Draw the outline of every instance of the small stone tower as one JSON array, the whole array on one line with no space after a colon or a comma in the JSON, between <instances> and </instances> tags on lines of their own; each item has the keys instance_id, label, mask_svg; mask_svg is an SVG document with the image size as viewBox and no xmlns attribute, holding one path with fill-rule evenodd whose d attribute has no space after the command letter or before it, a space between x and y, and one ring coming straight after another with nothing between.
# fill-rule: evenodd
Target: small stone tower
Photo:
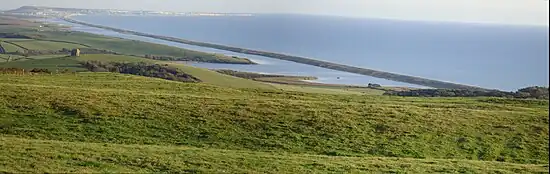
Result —
<instances>
[{"instance_id":1,"label":"small stone tower","mask_svg":"<svg viewBox=\"0 0 550 174\"><path fill-rule=\"evenodd\" d=\"M71 56L75 57L79 57L80 55L80 49L76 48L77 49L73 49L71 52Z\"/></svg>"}]
</instances>

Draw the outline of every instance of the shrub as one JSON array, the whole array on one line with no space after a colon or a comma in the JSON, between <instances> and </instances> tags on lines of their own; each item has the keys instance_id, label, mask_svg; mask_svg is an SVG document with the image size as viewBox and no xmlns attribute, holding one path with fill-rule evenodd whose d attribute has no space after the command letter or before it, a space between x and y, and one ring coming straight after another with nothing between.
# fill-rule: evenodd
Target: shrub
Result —
<instances>
[{"instance_id":1,"label":"shrub","mask_svg":"<svg viewBox=\"0 0 550 174\"><path fill-rule=\"evenodd\" d=\"M200 82L201 80L191 75L187 74L167 65L151 64L142 62L136 63L124 63L112 62L90 61L80 63L90 71L97 72L114 72L118 73L138 75L142 76L159 78L176 81L185 82Z\"/></svg>"}]
</instances>

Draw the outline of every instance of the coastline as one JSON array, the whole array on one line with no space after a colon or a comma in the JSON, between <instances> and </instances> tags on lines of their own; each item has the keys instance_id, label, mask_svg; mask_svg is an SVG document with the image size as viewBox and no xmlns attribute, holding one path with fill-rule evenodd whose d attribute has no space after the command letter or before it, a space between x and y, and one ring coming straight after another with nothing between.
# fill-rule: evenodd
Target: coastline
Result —
<instances>
[{"instance_id":1,"label":"coastline","mask_svg":"<svg viewBox=\"0 0 550 174\"><path fill-rule=\"evenodd\" d=\"M479 87L460 84L429 79L381 71L344 65L330 62L301 57L282 54L248 49L208 43L193 41L172 37L149 34L135 31L121 29L88 23L69 18L72 16L66 16L61 19L67 22L74 23L91 27L99 28L121 33L128 34L157 39L178 43L221 50L251 55L254 55L305 64L333 70L369 76L393 81L406 83L429 87L437 88L460 89L487 90L483 88Z\"/></svg>"}]
</instances>

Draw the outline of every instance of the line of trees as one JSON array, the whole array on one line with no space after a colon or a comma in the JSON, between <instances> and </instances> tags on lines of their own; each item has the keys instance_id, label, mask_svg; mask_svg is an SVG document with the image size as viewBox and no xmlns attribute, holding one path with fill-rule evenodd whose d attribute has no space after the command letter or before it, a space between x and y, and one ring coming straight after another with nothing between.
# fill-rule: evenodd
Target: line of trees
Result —
<instances>
[{"instance_id":1,"label":"line of trees","mask_svg":"<svg viewBox=\"0 0 550 174\"><path fill-rule=\"evenodd\" d=\"M163 56L155 55L145 55L144 57L149 59L167 61L192 61L199 62L214 63L235 64L257 64L247 59L236 57L231 57L234 59L230 59L216 58L216 55L203 55L196 53L192 54L190 53L186 53L189 54L184 57L178 57L162 55ZM240 61L234 61L236 60L242 60ZM186 52L190 52L192 51L188 51Z\"/></svg>"},{"instance_id":2,"label":"line of trees","mask_svg":"<svg viewBox=\"0 0 550 174\"><path fill-rule=\"evenodd\" d=\"M458 89L423 89L404 91L388 91L383 94L385 95L397 96L420 97L495 97L518 98L522 98L549 99L549 91L548 87L533 86L520 89L515 92L510 92L495 90L480 90Z\"/></svg>"},{"instance_id":3,"label":"line of trees","mask_svg":"<svg viewBox=\"0 0 550 174\"><path fill-rule=\"evenodd\" d=\"M42 68L35 68L28 70L30 69L18 68L11 67L7 68L1 68L0 66L0 74L19 74L23 75L32 74L53 74L53 72L48 69ZM56 69L56 73L68 73L71 71L68 69L64 69L60 71Z\"/></svg>"},{"instance_id":4,"label":"line of trees","mask_svg":"<svg viewBox=\"0 0 550 174\"><path fill-rule=\"evenodd\" d=\"M0 33L0 38L5 38L20 39L30 39L30 37L23 35L22 35L15 33Z\"/></svg>"},{"instance_id":5,"label":"line of trees","mask_svg":"<svg viewBox=\"0 0 550 174\"><path fill-rule=\"evenodd\" d=\"M135 63L104 62L98 61L87 61L81 63L84 67L91 71L96 72L113 72L125 74L130 74L143 76L150 77L160 78L168 80L178 81L183 82L201 82L201 80L193 76L188 74L181 71L176 68L167 66L168 65L151 64L143 62Z\"/></svg>"}]
</instances>

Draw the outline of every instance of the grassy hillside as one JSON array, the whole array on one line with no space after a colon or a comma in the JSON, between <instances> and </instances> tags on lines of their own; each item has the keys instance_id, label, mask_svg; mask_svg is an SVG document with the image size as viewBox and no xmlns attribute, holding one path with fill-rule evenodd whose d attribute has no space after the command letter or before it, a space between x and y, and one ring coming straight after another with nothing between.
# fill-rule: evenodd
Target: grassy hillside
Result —
<instances>
[{"instance_id":1,"label":"grassy hillside","mask_svg":"<svg viewBox=\"0 0 550 174\"><path fill-rule=\"evenodd\" d=\"M35 68L43 68L48 69L53 72L57 71L55 70L59 70L68 69L74 71L85 71L87 70L79 65L79 61L74 58L70 57L67 57L63 55L59 56L60 55L56 56L51 55L53 56L48 56L49 58L31 60L19 61L14 61L2 63L0 63L0 67L7 68L23 68L29 70Z\"/></svg>"},{"instance_id":2,"label":"grassy hillside","mask_svg":"<svg viewBox=\"0 0 550 174\"><path fill-rule=\"evenodd\" d=\"M408 98L381 96L335 95L312 94L271 90L226 88L205 84L188 84L128 75L105 73L80 73L75 75L38 75L32 76L0 75L0 133L3 137L14 138L21 144L2 144L3 148L12 151L25 147L31 150L20 155L10 156L11 161L25 157L35 159L31 154L44 153L33 149L43 145L66 154L36 164L44 167L48 163L59 165L62 170L77 166L84 160L92 162L82 164L96 169L103 164L133 170L140 170L149 166L158 170L163 169L173 171L188 168L200 170L222 170L239 171L236 166L249 166L250 170L263 170L255 165L268 165L267 170L277 167L282 170L288 165L306 169L320 167L320 171L341 170L366 170L366 168L343 161L356 159L363 165L376 157L398 157L396 166L404 161L420 170L432 170L441 169L475 171L489 169L475 166L492 166L496 169L517 168L509 171L546 170L548 166L508 164L548 164L548 100L520 100L485 98ZM167 162L161 159L174 159L173 152L184 147L204 148L205 154L212 153L212 158L202 157L188 165L177 161ZM255 155L272 157L281 160L281 165L262 164L252 159ZM232 154L252 154L245 160L229 160L224 162L216 157L224 154L239 159ZM148 160L146 164L116 163L139 155ZM424 168L421 159L438 159L433 168ZM318 162L309 166L292 160L297 158ZM112 149L126 149L144 148L144 152L126 151ZM200 167L192 165L203 159L207 161ZM393 164L381 165L377 168L393 168ZM76 159L63 157L71 154L80 156ZM92 147L105 146L101 149L86 148L89 142ZM79 148L89 149L85 154L79 153ZM111 151L121 152L118 158ZM7 165L17 167L18 161ZM75 145L72 149L58 148ZM404 163L401 168L411 169ZM342 156L335 159L327 156ZM66 159L76 163L65 163ZM459 160L453 163L448 160ZM486 163L476 161L492 161Z\"/></svg>"},{"instance_id":3,"label":"grassy hillside","mask_svg":"<svg viewBox=\"0 0 550 174\"><path fill-rule=\"evenodd\" d=\"M188 65L163 61L159 61L132 56L105 54L93 54L89 55L83 55L79 57L67 57L62 55L52 56L33 56L26 58L18 56L19 61L13 61L16 56L12 56L12 62L5 62L7 58L0 56L0 67L7 68L23 68L29 70L35 68L42 68L47 69L53 72L60 70L68 69L72 71L88 71L79 62L95 60L109 62L142 62L163 64L167 64L172 67L176 67L186 73L198 78L205 83L224 87L241 88L277 89L280 89L286 91L295 91L313 93L335 94L378 95L383 94L383 91L368 89L364 89L340 87L326 87L290 85L274 84L270 84L226 75L202 68L193 67Z\"/></svg>"},{"instance_id":4,"label":"grassy hillside","mask_svg":"<svg viewBox=\"0 0 550 174\"><path fill-rule=\"evenodd\" d=\"M0 148L4 149L0 154L0 172L64 173L68 172L81 173L130 173L134 172L143 173L159 172L202 173L325 173L393 173L397 172L402 173L452 173L456 172L469 173L547 173L548 168L541 165L525 165L509 163L462 160L421 159L405 158L367 157L339 157L315 155L228 150L173 146L135 145L128 145L70 142L35 140L0 136Z\"/></svg>"},{"instance_id":5,"label":"grassy hillside","mask_svg":"<svg viewBox=\"0 0 550 174\"><path fill-rule=\"evenodd\" d=\"M49 59L41 59L2 63L0 61L0 67L10 68L10 67L30 69L37 68L44 68L54 72L58 70L68 69L74 71L88 71L79 64L81 61L87 61L94 60L112 62L144 62L153 63L168 64L202 80L205 83L226 87L245 88L260 88L275 89L275 87L271 85L246 79L238 78L222 74L212 71L206 69L198 68L182 64L160 61L131 56L104 54L93 54L89 55L83 55L79 57L53 56Z\"/></svg>"},{"instance_id":6,"label":"grassy hillside","mask_svg":"<svg viewBox=\"0 0 550 174\"><path fill-rule=\"evenodd\" d=\"M64 48L70 49L77 48L81 48L84 46L77 44L66 43L60 42L43 41L37 40L26 40L28 39L20 40L15 40L13 39L8 42L19 45L21 47L31 50L60 50Z\"/></svg>"},{"instance_id":7,"label":"grassy hillside","mask_svg":"<svg viewBox=\"0 0 550 174\"><path fill-rule=\"evenodd\" d=\"M139 41L98 35L94 34L74 31L69 32L57 31L44 31L39 33L33 32L27 32L24 34L33 36L38 39L43 39L53 41L60 41L80 43L94 48L108 50L129 55L136 55L143 56L147 55L166 56L177 58L187 58L196 61L220 63L239 63L246 64L251 62L247 59L238 58L217 54L207 53L189 50L176 47Z\"/></svg>"},{"instance_id":8,"label":"grassy hillside","mask_svg":"<svg viewBox=\"0 0 550 174\"><path fill-rule=\"evenodd\" d=\"M2 40L0 40L0 45L4 48L6 52L15 52L17 51L22 52L25 50L21 48L12 44L6 42L2 42Z\"/></svg>"}]
</instances>

